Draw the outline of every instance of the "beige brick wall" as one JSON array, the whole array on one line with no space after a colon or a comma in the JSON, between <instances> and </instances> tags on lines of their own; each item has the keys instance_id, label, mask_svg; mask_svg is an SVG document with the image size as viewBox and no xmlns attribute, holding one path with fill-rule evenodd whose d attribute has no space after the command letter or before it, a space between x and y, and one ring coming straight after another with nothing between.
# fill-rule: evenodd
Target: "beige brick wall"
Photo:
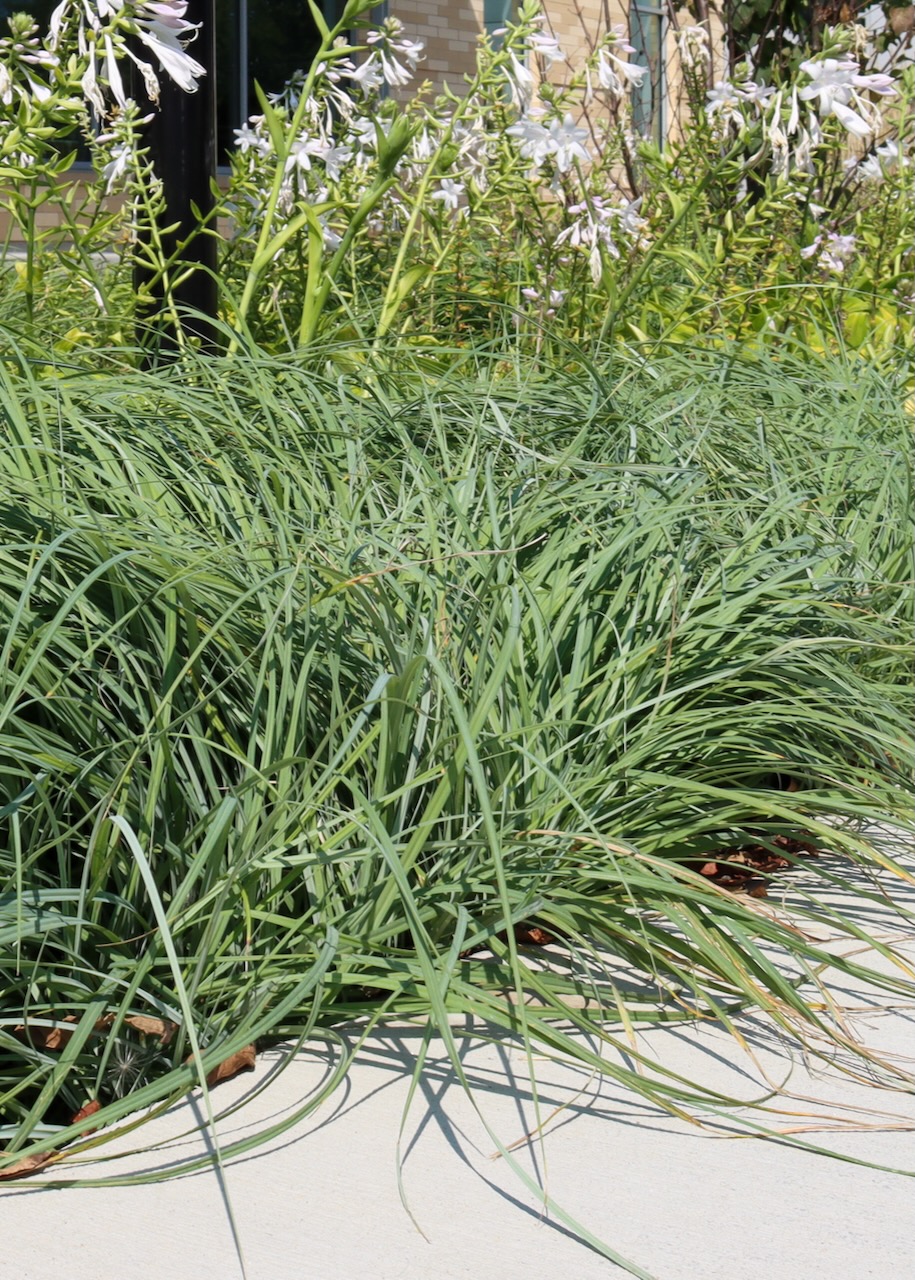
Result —
<instances>
[{"instance_id":1,"label":"beige brick wall","mask_svg":"<svg viewBox=\"0 0 915 1280\"><path fill-rule=\"evenodd\" d=\"M477 45L484 30L483 13L483 0L392 0L390 12L404 23L408 37L425 41L425 58L418 69L418 75L431 81L435 90L439 91L446 82L453 92L461 92L464 75L474 73Z\"/></svg>"},{"instance_id":2,"label":"beige brick wall","mask_svg":"<svg viewBox=\"0 0 915 1280\"><path fill-rule=\"evenodd\" d=\"M624 0L544 0L544 8L547 16L548 26L556 37L572 68L577 68L593 49L596 43L612 26L619 25L628 30L628 3Z\"/></svg>"}]
</instances>

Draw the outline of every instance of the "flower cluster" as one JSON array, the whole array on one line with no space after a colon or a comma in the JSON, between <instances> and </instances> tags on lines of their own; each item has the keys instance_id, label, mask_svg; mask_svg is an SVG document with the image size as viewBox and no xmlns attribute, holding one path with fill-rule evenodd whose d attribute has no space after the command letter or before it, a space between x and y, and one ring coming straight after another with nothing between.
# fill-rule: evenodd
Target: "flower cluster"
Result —
<instances>
[{"instance_id":1,"label":"flower cluster","mask_svg":"<svg viewBox=\"0 0 915 1280\"><path fill-rule=\"evenodd\" d=\"M856 176L878 183L883 182L895 169L911 167L912 162L911 157L905 155L896 139L890 138L860 160L850 156L846 167L855 172Z\"/></svg>"},{"instance_id":2,"label":"flower cluster","mask_svg":"<svg viewBox=\"0 0 915 1280\"><path fill-rule=\"evenodd\" d=\"M58 56L43 44L39 37L37 27L26 14L16 14L9 20L10 36L0 40L0 102L6 106L12 106L15 98L27 101L32 97L39 103L46 102L51 94L47 75L59 66Z\"/></svg>"},{"instance_id":3,"label":"flower cluster","mask_svg":"<svg viewBox=\"0 0 915 1280\"><path fill-rule=\"evenodd\" d=\"M882 121L874 105L862 96L862 90L883 96L894 95L896 91L892 77L883 73L861 74L856 60L848 58L840 59L827 57L821 61L808 60L801 63L801 69L811 81L796 93L802 102L816 100L819 117L835 116L848 132L857 137L864 137L874 132Z\"/></svg>"},{"instance_id":4,"label":"flower cluster","mask_svg":"<svg viewBox=\"0 0 915 1280\"><path fill-rule=\"evenodd\" d=\"M720 80L706 93L705 116L719 130L748 128L759 119L763 138L770 156L770 170L776 178L793 172L814 173L813 151L823 144L828 120L834 119L852 139L865 139L881 131L884 119L874 96L880 100L897 94L894 78L885 72L862 71L857 60L847 54L837 58L830 53L800 62L800 81L777 89L750 78L751 58L736 69L733 80ZM880 176L880 163L873 160L869 175Z\"/></svg>"},{"instance_id":5,"label":"flower cluster","mask_svg":"<svg viewBox=\"0 0 915 1280\"><path fill-rule=\"evenodd\" d=\"M369 32L365 40L371 51L369 56L361 66L349 72L350 77L365 91L369 79L373 88L379 87L382 80L391 87L400 88L409 84L419 63L424 56L422 41L412 41L405 36L403 24L395 17L387 17L379 29Z\"/></svg>"},{"instance_id":6,"label":"flower cluster","mask_svg":"<svg viewBox=\"0 0 915 1280\"><path fill-rule=\"evenodd\" d=\"M846 264L854 254L857 238L853 235L841 235L834 232L829 232L824 235L818 235L811 244L801 250L801 256L805 259L818 255L817 262L820 267L834 274L844 274Z\"/></svg>"},{"instance_id":7,"label":"flower cluster","mask_svg":"<svg viewBox=\"0 0 915 1280\"><path fill-rule=\"evenodd\" d=\"M616 51L631 54L635 53L635 48L624 39L621 28L617 27L611 30L599 53L597 68L597 77L601 88L615 98L620 98L635 88L639 87L648 73L648 69L627 59L621 59Z\"/></svg>"},{"instance_id":8,"label":"flower cluster","mask_svg":"<svg viewBox=\"0 0 915 1280\"><path fill-rule=\"evenodd\" d=\"M422 66L424 47L392 16L373 29L341 24L323 36L319 56L238 128L226 206L236 230L228 260L242 274L240 316L251 316L261 289L256 280L295 260L305 298L298 340L311 341L321 308L346 294L331 278L341 271L365 272L377 283L391 270L380 309L382 332L410 292L401 280L439 280L451 255L484 276L517 231L530 253L512 279L511 303L520 295L539 319L579 315L580 296L611 288L629 272L646 277L643 256L665 246L679 188L725 213L713 257L724 268L739 218L778 217L792 246L809 242L802 255L831 275L857 275L863 232L845 206L832 200L839 182L866 201L870 183L884 183L907 164L906 144L883 119L882 104L898 91L889 65L874 66L876 43L887 43L871 26L828 31L817 55L792 54L788 71L776 66L770 78L752 56L711 87L712 47L706 26L681 27L677 40L695 122L662 149L634 134L633 99L649 74L620 28L608 29L580 70L561 68L566 56L530 0L519 7L519 23L481 44L478 65L464 95L404 92ZM103 128L93 145L103 191L155 181L137 160L139 110L125 91L124 61L136 65L154 101L162 72L191 92L205 71L192 55L198 28L187 19L188 0L61 0L43 42L28 18L13 18L10 38L0 43L0 114L11 132L24 103L40 127L48 100L69 95L87 123L86 102ZM829 230L809 223L828 208L841 210L842 223ZM896 199L898 179L879 194L887 208ZM845 152L859 153L843 169ZM756 199L744 200L752 180Z\"/></svg>"},{"instance_id":9,"label":"flower cluster","mask_svg":"<svg viewBox=\"0 0 915 1280\"><path fill-rule=\"evenodd\" d=\"M599 284L603 274L605 253L614 258L620 258L620 250L613 236L614 223L633 245L644 246L647 242L643 234L648 223L640 214L641 199L616 203L594 194L585 201L568 206L567 212L574 218L556 237L555 246L567 245L571 250L587 250L591 276L595 285Z\"/></svg>"},{"instance_id":10,"label":"flower cluster","mask_svg":"<svg viewBox=\"0 0 915 1280\"><path fill-rule=\"evenodd\" d=\"M112 0L63 0L53 11L49 21L48 48L52 51L75 44L86 66L80 82L83 92L101 118L110 113L105 89L120 109L125 110L128 98L119 66L120 59L129 58L138 68L151 102L158 102L160 86L154 66L135 51L130 37L136 37L155 59L161 69L184 91L193 92L206 69L187 52L187 46L197 34L197 25L186 20L187 0L146 0L133 4L116 3Z\"/></svg>"},{"instance_id":11,"label":"flower cluster","mask_svg":"<svg viewBox=\"0 0 915 1280\"><path fill-rule=\"evenodd\" d=\"M712 58L709 31L704 25L684 25L679 28L676 34L676 40L681 63L685 70L701 70L711 65Z\"/></svg>"},{"instance_id":12,"label":"flower cluster","mask_svg":"<svg viewBox=\"0 0 915 1280\"><path fill-rule=\"evenodd\" d=\"M520 157L530 161L535 172L552 160L559 173L567 173L577 159L587 165L592 159L585 143L589 136L587 130L575 125L573 117L568 112L561 121L554 119L545 126L531 113L524 116L506 130L507 136L515 139Z\"/></svg>"}]
</instances>

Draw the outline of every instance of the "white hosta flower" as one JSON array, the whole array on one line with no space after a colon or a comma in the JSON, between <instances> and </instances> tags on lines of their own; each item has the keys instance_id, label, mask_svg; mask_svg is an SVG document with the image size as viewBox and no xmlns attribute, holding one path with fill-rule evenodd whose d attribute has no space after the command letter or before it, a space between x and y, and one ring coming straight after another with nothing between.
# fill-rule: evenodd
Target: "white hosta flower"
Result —
<instances>
[{"instance_id":1,"label":"white hosta flower","mask_svg":"<svg viewBox=\"0 0 915 1280\"><path fill-rule=\"evenodd\" d=\"M599 285L603 275L603 253L607 251L613 258L619 258L620 254L611 234L611 221L614 216L613 207L607 205L601 197L595 196L588 201L568 207L568 213L574 215L583 214L561 231L554 241L555 246L566 244L571 249L587 249L589 253L589 267L594 285Z\"/></svg>"},{"instance_id":2,"label":"white hosta flower","mask_svg":"<svg viewBox=\"0 0 915 1280\"><path fill-rule=\"evenodd\" d=\"M91 50L89 62L81 80L81 87L86 98L90 102L96 113L101 119L106 113L106 104L97 77L97 69L95 57L95 46L93 45Z\"/></svg>"},{"instance_id":3,"label":"white hosta flower","mask_svg":"<svg viewBox=\"0 0 915 1280\"><path fill-rule=\"evenodd\" d=\"M810 102L816 99L818 112L824 116L833 115L854 136L863 137L872 132L880 121L871 104L860 96L861 90L887 97L896 93L892 77L884 74L859 74L858 63L851 59L826 58L821 61L809 60L802 62L800 68L810 78L810 83L799 90L798 95L801 100Z\"/></svg>"},{"instance_id":4,"label":"white hosta flower","mask_svg":"<svg viewBox=\"0 0 915 1280\"><path fill-rule=\"evenodd\" d=\"M384 80L392 87L403 87L412 80L417 66L424 56L424 44L420 41L412 41L405 37L403 24L396 18L388 17L378 30L370 31L366 37L366 43L373 47L373 54L377 52L380 62L380 69Z\"/></svg>"},{"instance_id":5,"label":"white hosta flower","mask_svg":"<svg viewBox=\"0 0 915 1280\"><path fill-rule=\"evenodd\" d=\"M689 68L707 66L711 63L711 54L708 30L702 26L682 26L675 35L682 64Z\"/></svg>"},{"instance_id":6,"label":"white hosta flower","mask_svg":"<svg viewBox=\"0 0 915 1280\"><path fill-rule=\"evenodd\" d=\"M511 90L513 101L524 110L529 102L533 92L534 84L534 78L529 69L520 62L515 53L510 52L510 68L505 68Z\"/></svg>"},{"instance_id":7,"label":"white hosta flower","mask_svg":"<svg viewBox=\"0 0 915 1280\"><path fill-rule=\"evenodd\" d=\"M842 274L849 259L853 256L856 245L856 237L852 235L841 235L831 232L824 236L817 236L812 243L801 250L801 256L806 259L818 254L817 263L820 267L834 274Z\"/></svg>"},{"instance_id":8,"label":"white hosta flower","mask_svg":"<svg viewBox=\"0 0 915 1280\"><path fill-rule=\"evenodd\" d=\"M139 58L127 47L128 55L137 67L142 76L147 97L154 103L158 102L160 85L155 72L150 64Z\"/></svg>"},{"instance_id":9,"label":"white hosta flower","mask_svg":"<svg viewBox=\"0 0 915 1280\"><path fill-rule=\"evenodd\" d=\"M332 252L338 248L342 242L342 237L327 223L327 214L318 215L318 221L321 228L324 247L327 251Z\"/></svg>"},{"instance_id":10,"label":"white hosta flower","mask_svg":"<svg viewBox=\"0 0 915 1280\"><path fill-rule=\"evenodd\" d=\"M396 58L382 52L380 56L381 60L381 70L384 81L391 87L402 87L410 83L413 78L413 71L399 63Z\"/></svg>"},{"instance_id":11,"label":"white hosta flower","mask_svg":"<svg viewBox=\"0 0 915 1280\"><path fill-rule=\"evenodd\" d=\"M820 260L821 264L834 273L843 273L846 263L852 256L855 250L856 242L856 237L852 235L841 236L835 233L829 233Z\"/></svg>"},{"instance_id":12,"label":"white hosta flower","mask_svg":"<svg viewBox=\"0 0 915 1280\"><path fill-rule=\"evenodd\" d=\"M52 91L47 85L35 80L33 77L26 72L25 78L29 87L29 92L34 99L39 102L46 102L52 97Z\"/></svg>"},{"instance_id":13,"label":"white hosta flower","mask_svg":"<svg viewBox=\"0 0 915 1280\"><path fill-rule=\"evenodd\" d=\"M549 69L556 61L566 61L566 56L562 51L555 37L542 33L535 33L529 37L529 44L534 53L543 59Z\"/></svg>"},{"instance_id":14,"label":"white hosta flower","mask_svg":"<svg viewBox=\"0 0 915 1280\"><path fill-rule=\"evenodd\" d=\"M780 113L776 111L768 121L764 122L763 129L763 134L771 147L772 155L770 170L773 175L777 176L788 171L790 155L789 140L786 132L781 125Z\"/></svg>"},{"instance_id":15,"label":"white hosta flower","mask_svg":"<svg viewBox=\"0 0 915 1280\"><path fill-rule=\"evenodd\" d=\"M647 219L643 218L640 213L643 197L639 197L632 201L626 201L622 205L610 207L610 213L617 218L619 227L633 239L640 243L644 240L643 231L648 225Z\"/></svg>"},{"instance_id":16,"label":"white hosta flower","mask_svg":"<svg viewBox=\"0 0 915 1280\"><path fill-rule=\"evenodd\" d=\"M423 164L431 158L435 149L433 142L427 130L423 129L421 133L414 138L412 146L414 159Z\"/></svg>"},{"instance_id":17,"label":"white hosta flower","mask_svg":"<svg viewBox=\"0 0 915 1280\"><path fill-rule=\"evenodd\" d=\"M186 21L187 0L150 0L137 6L136 23L138 37L154 55L162 68L178 86L187 92L195 92L198 81L206 73L204 67L188 54L181 37L197 31L197 25Z\"/></svg>"},{"instance_id":18,"label":"white hosta flower","mask_svg":"<svg viewBox=\"0 0 915 1280\"><path fill-rule=\"evenodd\" d=\"M566 173L577 158L588 164L591 158L588 149L584 144L589 135L588 130L575 126L572 114L566 114L562 123L553 120L548 128L556 165L560 173Z\"/></svg>"},{"instance_id":19,"label":"white hosta flower","mask_svg":"<svg viewBox=\"0 0 915 1280\"><path fill-rule=\"evenodd\" d=\"M62 0L51 13L48 25L48 48L56 49L60 36L63 20L66 15L66 11L71 7L71 0Z\"/></svg>"},{"instance_id":20,"label":"white hosta flower","mask_svg":"<svg viewBox=\"0 0 915 1280\"><path fill-rule=\"evenodd\" d=\"M85 42L84 31L87 26L94 32L98 33L109 20L115 18L124 7L120 0L62 0L52 11L48 20L47 47L52 51L57 49L64 29L66 18L74 12L78 20L78 36L80 44L80 52L85 53Z\"/></svg>"},{"instance_id":21,"label":"white hosta flower","mask_svg":"<svg viewBox=\"0 0 915 1280\"><path fill-rule=\"evenodd\" d=\"M631 55L636 52L636 48L629 43L628 33L625 27L620 24L615 24L610 28L605 39L605 47L609 48L613 48Z\"/></svg>"},{"instance_id":22,"label":"white hosta flower","mask_svg":"<svg viewBox=\"0 0 915 1280\"><path fill-rule=\"evenodd\" d=\"M741 105L741 97L735 86L728 81L718 81L706 94L706 112L709 119L713 119L717 114L723 120L735 123L739 127L745 123Z\"/></svg>"},{"instance_id":23,"label":"white hosta flower","mask_svg":"<svg viewBox=\"0 0 915 1280\"><path fill-rule=\"evenodd\" d=\"M872 132L875 126L866 120L854 110L836 100L832 105L831 112L849 133L856 137L866 137Z\"/></svg>"},{"instance_id":24,"label":"white hosta flower","mask_svg":"<svg viewBox=\"0 0 915 1280\"><path fill-rule=\"evenodd\" d=\"M521 290L521 296L533 303L539 302L545 304L543 313L546 318L553 318L560 307L564 304L567 294L565 290L550 289L548 296L544 296L536 289L529 287Z\"/></svg>"},{"instance_id":25,"label":"white hosta flower","mask_svg":"<svg viewBox=\"0 0 915 1280\"><path fill-rule=\"evenodd\" d=\"M375 149L377 144L377 135L374 122L366 117L357 117L350 122L349 136L357 153L361 154Z\"/></svg>"},{"instance_id":26,"label":"white hosta flower","mask_svg":"<svg viewBox=\"0 0 915 1280\"><path fill-rule=\"evenodd\" d=\"M820 112L829 115L836 100L845 105L850 101L854 90L854 81L858 71L857 63L849 59L840 60L828 57L821 62L809 60L801 63L800 69L810 78L811 83L801 89L799 95L802 100L807 101L817 98Z\"/></svg>"},{"instance_id":27,"label":"white hosta flower","mask_svg":"<svg viewBox=\"0 0 915 1280\"><path fill-rule=\"evenodd\" d=\"M877 147L876 154L880 157L887 169L894 168L897 164L908 165L909 159L903 155L900 149L898 141L894 139L888 139L886 142Z\"/></svg>"},{"instance_id":28,"label":"white hosta flower","mask_svg":"<svg viewBox=\"0 0 915 1280\"><path fill-rule=\"evenodd\" d=\"M354 153L352 148L344 146L326 145L323 150L316 150L315 153L324 163L326 176L330 181L339 182L342 174L342 166L352 159Z\"/></svg>"},{"instance_id":29,"label":"white hosta flower","mask_svg":"<svg viewBox=\"0 0 915 1280\"><path fill-rule=\"evenodd\" d=\"M437 189L431 193L430 199L441 201L445 210L456 211L465 188L463 183L448 178L444 178Z\"/></svg>"},{"instance_id":30,"label":"white hosta flower","mask_svg":"<svg viewBox=\"0 0 915 1280\"><path fill-rule=\"evenodd\" d=\"M797 131L799 126L799 118L800 110L796 87L792 92L791 105L787 126L787 132L789 137L794 135Z\"/></svg>"},{"instance_id":31,"label":"white hosta flower","mask_svg":"<svg viewBox=\"0 0 915 1280\"><path fill-rule=\"evenodd\" d=\"M553 152L553 141L548 129L529 115L525 115L516 123L506 130L507 135L516 139L520 156L529 160L539 168Z\"/></svg>"},{"instance_id":32,"label":"white hosta flower","mask_svg":"<svg viewBox=\"0 0 915 1280\"><path fill-rule=\"evenodd\" d=\"M774 87L761 85L752 80L748 80L735 86L735 91L743 101L750 103L759 109L766 105L775 93Z\"/></svg>"},{"instance_id":33,"label":"white hosta flower","mask_svg":"<svg viewBox=\"0 0 915 1280\"><path fill-rule=\"evenodd\" d=\"M111 38L106 35L104 39L105 55L105 72L111 94L123 111L126 107L126 97L115 51Z\"/></svg>"},{"instance_id":34,"label":"white hosta flower","mask_svg":"<svg viewBox=\"0 0 915 1280\"><path fill-rule=\"evenodd\" d=\"M7 68L3 63L0 63L0 100L5 105L11 105L13 97L13 90L12 81Z\"/></svg>"},{"instance_id":35,"label":"white hosta flower","mask_svg":"<svg viewBox=\"0 0 915 1280\"><path fill-rule=\"evenodd\" d=\"M494 162L492 134L484 120L478 118L466 124L456 123L453 134L453 140L459 144L459 160L479 190L486 190L489 185L490 170Z\"/></svg>"},{"instance_id":36,"label":"white hosta flower","mask_svg":"<svg viewBox=\"0 0 915 1280\"><path fill-rule=\"evenodd\" d=\"M259 131L258 126L263 123L263 117L252 117L249 123L234 131L236 148L243 153L250 151L259 156L267 156L271 150L271 143L269 138Z\"/></svg>"},{"instance_id":37,"label":"white hosta flower","mask_svg":"<svg viewBox=\"0 0 915 1280\"><path fill-rule=\"evenodd\" d=\"M114 186L124 175L128 170L132 154L130 145L126 142L119 142L112 148L109 160L102 169L101 176L106 182L106 194L110 194Z\"/></svg>"},{"instance_id":38,"label":"white hosta flower","mask_svg":"<svg viewBox=\"0 0 915 1280\"><path fill-rule=\"evenodd\" d=\"M813 174L814 170L812 151L818 140L807 128L802 128L798 131L796 144L794 150L794 165L797 170Z\"/></svg>"},{"instance_id":39,"label":"white hosta flower","mask_svg":"<svg viewBox=\"0 0 915 1280\"><path fill-rule=\"evenodd\" d=\"M605 49L601 51L597 68L598 80L602 88L616 96L620 96L633 87L639 87L650 69L619 58Z\"/></svg>"},{"instance_id":40,"label":"white hosta flower","mask_svg":"<svg viewBox=\"0 0 915 1280\"><path fill-rule=\"evenodd\" d=\"M549 294L548 305L544 312L544 318L549 319L554 318L558 310L564 303L566 296L566 291L551 289Z\"/></svg>"},{"instance_id":41,"label":"white hosta flower","mask_svg":"<svg viewBox=\"0 0 915 1280\"><path fill-rule=\"evenodd\" d=\"M289 174L297 169L302 172L308 172L311 168L311 161L314 156L320 158L325 145L318 139L311 138L305 135L300 135L290 146L285 166L285 173Z\"/></svg>"},{"instance_id":42,"label":"white hosta flower","mask_svg":"<svg viewBox=\"0 0 915 1280\"><path fill-rule=\"evenodd\" d=\"M846 171L855 170L855 176L861 179L872 181L878 183L883 181L885 176L879 159L875 154L869 154L860 161L851 156L845 163Z\"/></svg>"},{"instance_id":43,"label":"white hosta flower","mask_svg":"<svg viewBox=\"0 0 915 1280\"><path fill-rule=\"evenodd\" d=\"M898 141L890 139L883 144L877 147L874 153L869 155L858 164L857 171L861 177L877 182L883 181L888 174L898 167L907 167L911 162L900 150ZM852 168L855 163L852 158L851 164Z\"/></svg>"},{"instance_id":44,"label":"white hosta flower","mask_svg":"<svg viewBox=\"0 0 915 1280\"><path fill-rule=\"evenodd\" d=\"M348 73L349 77L357 86L363 95L367 96L379 88L385 80L381 65L380 58L373 52L367 59Z\"/></svg>"},{"instance_id":45,"label":"white hosta flower","mask_svg":"<svg viewBox=\"0 0 915 1280\"><path fill-rule=\"evenodd\" d=\"M649 73L649 68L627 60L623 60L608 52L606 56L614 65L618 76L622 79L627 88L639 87Z\"/></svg>"}]
</instances>

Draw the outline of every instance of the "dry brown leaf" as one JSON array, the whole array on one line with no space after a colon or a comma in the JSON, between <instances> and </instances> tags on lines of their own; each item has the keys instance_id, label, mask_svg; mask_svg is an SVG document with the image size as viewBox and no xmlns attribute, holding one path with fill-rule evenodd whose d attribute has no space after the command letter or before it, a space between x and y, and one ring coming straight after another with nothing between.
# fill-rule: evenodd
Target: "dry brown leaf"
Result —
<instances>
[{"instance_id":1,"label":"dry brown leaf","mask_svg":"<svg viewBox=\"0 0 915 1280\"><path fill-rule=\"evenodd\" d=\"M228 1080L241 1073L255 1069L255 1046L251 1044L238 1051L209 1072L206 1078L207 1085L212 1086Z\"/></svg>"},{"instance_id":2,"label":"dry brown leaf","mask_svg":"<svg viewBox=\"0 0 915 1280\"><path fill-rule=\"evenodd\" d=\"M19 1025L13 1028L13 1034L26 1041L35 1048L45 1050L58 1050L63 1049L72 1037L74 1029L62 1026L47 1026L28 1023ZM61 1022L73 1024L79 1020L76 1015L66 1015Z\"/></svg>"},{"instance_id":3,"label":"dry brown leaf","mask_svg":"<svg viewBox=\"0 0 915 1280\"><path fill-rule=\"evenodd\" d=\"M95 1114L101 1109L101 1105L97 1098L88 1102L75 1113L70 1120L70 1125L75 1124L86 1118ZM93 1129L89 1129L85 1131L87 1136L97 1131Z\"/></svg>"},{"instance_id":4,"label":"dry brown leaf","mask_svg":"<svg viewBox=\"0 0 915 1280\"><path fill-rule=\"evenodd\" d=\"M73 1031L70 1026L49 1026L27 1023L14 1026L13 1034L39 1049L56 1051L64 1048L72 1037ZM160 1039L163 1046L168 1045L173 1039L178 1029L178 1024L161 1018L142 1015L129 1015L124 1020L124 1024L144 1035L154 1036ZM94 1033L100 1033L110 1028L115 1020L115 1014L109 1013L95 1022ZM78 1015L68 1014L59 1021L65 1024L75 1024L80 1020ZM52 1013L46 1021L55 1020Z\"/></svg>"},{"instance_id":5,"label":"dry brown leaf","mask_svg":"<svg viewBox=\"0 0 915 1280\"><path fill-rule=\"evenodd\" d=\"M889 24L895 36L902 36L915 30L915 5L904 6L891 8L888 15Z\"/></svg>"},{"instance_id":6,"label":"dry brown leaf","mask_svg":"<svg viewBox=\"0 0 915 1280\"><path fill-rule=\"evenodd\" d=\"M24 1157L12 1165L0 1170L0 1181L7 1181L26 1177L38 1171L47 1164L55 1152L45 1152L38 1154ZM0 1155L6 1153L0 1151Z\"/></svg>"},{"instance_id":7,"label":"dry brown leaf","mask_svg":"<svg viewBox=\"0 0 915 1280\"><path fill-rule=\"evenodd\" d=\"M553 935L536 925L518 924L513 928L517 944L524 946L543 946L548 945L554 941Z\"/></svg>"},{"instance_id":8,"label":"dry brown leaf","mask_svg":"<svg viewBox=\"0 0 915 1280\"><path fill-rule=\"evenodd\" d=\"M178 1029L178 1024L160 1018L141 1015L130 1015L124 1019L124 1024L145 1035L155 1036L159 1038L164 1046L169 1044L174 1037Z\"/></svg>"}]
</instances>

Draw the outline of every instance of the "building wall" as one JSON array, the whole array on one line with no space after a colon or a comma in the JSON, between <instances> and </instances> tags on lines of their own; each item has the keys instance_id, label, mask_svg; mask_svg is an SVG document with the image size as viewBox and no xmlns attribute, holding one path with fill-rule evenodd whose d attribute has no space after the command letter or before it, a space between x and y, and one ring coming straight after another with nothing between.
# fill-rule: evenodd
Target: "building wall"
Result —
<instances>
[{"instance_id":1,"label":"building wall","mask_svg":"<svg viewBox=\"0 0 915 1280\"><path fill-rule=\"evenodd\" d=\"M433 90L438 91L447 83L451 90L459 92L465 75L473 75L475 68L477 45L485 29L485 0L391 0L390 12L404 23L408 37L425 41L425 57L418 74L432 82ZM618 24L625 28L628 21L628 0L545 0L547 27L555 34L573 69L579 65L610 26Z\"/></svg>"},{"instance_id":2,"label":"building wall","mask_svg":"<svg viewBox=\"0 0 915 1280\"><path fill-rule=\"evenodd\" d=\"M464 76L475 72L477 46L484 29L484 0L392 0L390 8L392 14L402 21L411 39L420 39L425 42L425 58L418 71L419 76L430 80L437 91L446 83L454 92L460 92Z\"/></svg>"},{"instance_id":3,"label":"building wall","mask_svg":"<svg viewBox=\"0 0 915 1280\"><path fill-rule=\"evenodd\" d=\"M545 0L544 6L549 26L567 57L572 68L578 67L609 29L618 25L626 29L628 22L628 3L624 0Z\"/></svg>"}]
</instances>

